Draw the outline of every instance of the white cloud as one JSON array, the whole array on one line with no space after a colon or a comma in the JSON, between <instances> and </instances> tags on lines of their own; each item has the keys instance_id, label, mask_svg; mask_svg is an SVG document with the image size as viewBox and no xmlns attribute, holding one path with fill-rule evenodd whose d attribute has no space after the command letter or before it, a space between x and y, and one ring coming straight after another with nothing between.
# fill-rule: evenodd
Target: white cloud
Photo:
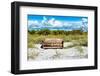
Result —
<instances>
[{"instance_id":1,"label":"white cloud","mask_svg":"<svg viewBox=\"0 0 100 76\"><path fill-rule=\"evenodd\" d=\"M28 25L32 25L33 23L33 21L32 20L28 20Z\"/></svg>"},{"instance_id":2,"label":"white cloud","mask_svg":"<svg viewBox=\"0 0 100 76\"><path fill-rule=\"evenodd\" d=\"M62 22L58 20L55 20L55 18L52 18L48 20L47 23L52 25L52 27L58 27L62 26Z\"/></svg>"},{"instance_id":3,"label":"white cloud","mask_svg":"<svg viewBox=\"0 0 100 76\"><path fill-rule=\"evenodd\" d=\"M82 29L85 31L89 30L88 29L88 19L86 18L82 18Z\"/></svg>"},{"instance_id":4,"label":"white cloud","mask_svg":"<svg viewBox=\"0 0 100 76\"><path fill-rule=\"evenodd\" d=\"M69 21L64 21L63 23L62 21L59 20L55 20L55 18L52 17L51 19L48 20L45 16L43 17L42 24L46 23L45 24L51 24L52 25L52 27L73 26L73 25L78 25L76 26L77 27L77 26L81 26L83 21L86 21L86 19L84 18L82 19L83 21L70 21L70 22ZM75 27L75 26L74 27Z\"/></svg>"},{"instance_id":5,"label":"white cloud","mask_svg":"<svg viewBox=\"0 0 100 76\"><path fill-rule=\"evenodd\" d=\"M72 22L63 22L63 26L72 26Z\"/></svg>"},{"instance_id":6,"label":"white cloud","mask_svg":"<svg viewBox=\"0 0 100 76\"><path fill-rule=\"evenodd\" d=\"M44 16L43 15L43 20L41 22L42 24L46 22L47 18Z\"/></svg>"},{"instance_id":7,"label":"white cloud","mask_svg":"<svg viewBox=\"0 0 100 76\"><path fill-rule=\"evenodd\" d=\"M59 27L63 26L63 23L61 21L55 20L54 22L54 26L58 26Z\"/></svg>"},{"instance_id":8,"label":"white cloud","mask_svg":"<svg viewBox=\"0 0 100 76\"><path fill-rule=\"evenodd\" d=\"M82 27L86 29L87 29L87 28L88 22L87 24L88 20L87 18L82 18L82 20L80 21L63 21L57 20L54 18L53 17L49 19L46 18L48 17L43 16L43 20L42 21L34 20L28 20L28 27L32 28L39 27L63 27L63 26L68 27L78 28ZM52 26L48 26L49 25L50 25ZM44 26L46 25L47 25L47 26Z\"/></svg>"},{"instance_id":9,"label":"white cloud","mask_svg":"<svg viewBox=\"0 0 100 76\"><path fill-rule=\"evenodd\" d=\"M38 21L37 20L33 21L34 20L28 20L28 25L38 24Z\"/></svg>"},{"instance_id":10,"label":"white cloud","mask_svg":"<svg viewBox=\"0 0 100 76\"><path fill-rule=\"evenodd\" d=\"M63 26L69 26L78 27L82 25L82 21L65 21L64 23L63 21Z\"/></svg>"},{"instance_id":11,"label":"white cloud","mask_svg":"<svg viewBox=\"0 0 100 76\"><path fill-rule=\"evenodd\" d=\"M67 22L63 22L64 27L65 26L68 26L70 24Z\"/></svg>"},{"instance_id":12,"label":"white cloud","mask_svg":"<svg viewBox=\"0 0 100 76\"><path fill-rule=\"evenodd\" d=\"M36 20L32 22L35 24L38 24L38 21Z\"/></svg>"},{"instance_id":13,"label":"white cloud","mask_svg":"<svg viewBox=\"0 0 100 76\"><path fill-rule=\"evenodd\" d=\"M57 20L54 19L56 18L52 18L48 20L44 15L42 22L42 25L44 23L52 25L52 27L58 27L62 26L63 23L61 21Z\"/></svg>"},{"instance_id":14,"label":"white cloud","mask_svg":"<svg viewBox=\"0 0 100 76\"><path fill-rule=\"evenodd\" d=\"M54 25L55 19L54 18L50 18L52 19L48 20L48 23L52 25Z\"/></svg>"},{"instance_id":15,"label":"white cloud","mask_svg":"<svg viewBox=\"0 0 100 76\"><path fill-rule=\"evenodd\" d=\"M82 26L87 26L88 24L88 19L86 18L82 18Z\"/></svg>"},{"instance_id":16,"label":"white cloud","mask_svg":"<svg viewBox=\"0 0 100 76\"><path fill-rule=\"evenodd\" d=\"M36 20L28 20L28 27L31 28L37 27L41 27L40 23Z\"/></svg>"},{"instance_id":17,"label":"white cloud","mask_svg":"<svg viewBox=\"0 0 100 76\"><path fill-rule=\"evenodd\" d=\"M82 18L82 22L88 22L88 19L86 18Z\"/></svg>"}]
</instances>

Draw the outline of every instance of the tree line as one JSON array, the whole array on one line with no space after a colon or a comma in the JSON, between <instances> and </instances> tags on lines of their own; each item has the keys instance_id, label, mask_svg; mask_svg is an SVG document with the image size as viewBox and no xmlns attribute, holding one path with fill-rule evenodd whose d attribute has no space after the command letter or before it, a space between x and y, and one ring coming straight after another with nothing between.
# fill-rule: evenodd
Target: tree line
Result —
<instances>
[{"instance_id":1,"label":"tree line","mask_svg":"<svg viewBox=\"0 0 100 76\"><path fill-rule=\"evenodd\" d=\"M84 32L80 30L74 30L70 31L58 30L52 30L46 29L42 29L40 30L33 30L29 31L28 29L28 33L33 34L46 35L51 35L49 34L54 35L59 35L60 34L67 35L74 34L72 35L77 34L87 34L87 32Z\"/></svg>"}]
</instances>

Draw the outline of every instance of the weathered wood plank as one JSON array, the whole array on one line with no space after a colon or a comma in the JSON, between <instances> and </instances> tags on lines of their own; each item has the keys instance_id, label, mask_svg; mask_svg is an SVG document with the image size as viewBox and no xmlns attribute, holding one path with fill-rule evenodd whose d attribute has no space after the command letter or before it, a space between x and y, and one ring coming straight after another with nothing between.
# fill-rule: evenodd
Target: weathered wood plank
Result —
<instances>
[{"instance_id":1,"label":"weathered wood plank","mask_svg":"<svg viewBox=\"0 0 100 76\"><path fill-rule=\"evenodd\" d=\"M47 38L42 42L42 46L40 47L45 48L52 48L50 49L55 48L63 48L63 39L55 38Z\"/></svg>"}]
</instances>

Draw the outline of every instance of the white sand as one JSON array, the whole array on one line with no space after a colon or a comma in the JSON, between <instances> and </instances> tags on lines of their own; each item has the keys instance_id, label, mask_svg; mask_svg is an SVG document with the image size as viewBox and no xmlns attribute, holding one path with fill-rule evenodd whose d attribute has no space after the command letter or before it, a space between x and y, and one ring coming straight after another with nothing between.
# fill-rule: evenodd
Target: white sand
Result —
<instances>
[{"instance_id":1,"label":"white sand","mask_svg":"<svg viewBox=\"0 0 100 76\"><path fill-rule=\"evenodd\" d=\"M87 58L88 56L88 48L86 47L81 47L83 50L82 54L76 47L75 47L63 49L43 49L41 48L41 44L37 44L36 43L35 48L29 48L28 51L29 60L47 60L60 59L74 59ZM65 42L64 44L64 48L65 47L72 45L74 45L70 42Z\"/></svg>"}]
</instances>

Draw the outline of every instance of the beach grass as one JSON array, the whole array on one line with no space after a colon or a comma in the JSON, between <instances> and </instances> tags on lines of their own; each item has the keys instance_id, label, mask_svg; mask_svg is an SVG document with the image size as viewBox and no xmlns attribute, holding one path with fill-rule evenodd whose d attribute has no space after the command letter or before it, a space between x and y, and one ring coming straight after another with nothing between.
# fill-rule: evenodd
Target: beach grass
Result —
<instances>
[{"instance_id":1,"label":"beach grass","mask_svg":"<svg viewBox=\"0 0 100 76\"><path fill-rule=\"evenodd\" d=\"M71 42L74 44L68 47L77 46L87 46L88 42L87 44L87 38L88 40L87 35L86 33L81 34L77 34L73 35L75 34L66 35L62 34L56 35L49 34L51 35L46 35L32 34L28 33L28 48L33 48L34 46L34 44L39 44L46 38L60 38L64 40L64 42Z\"/></svg>"}]
</instances>

